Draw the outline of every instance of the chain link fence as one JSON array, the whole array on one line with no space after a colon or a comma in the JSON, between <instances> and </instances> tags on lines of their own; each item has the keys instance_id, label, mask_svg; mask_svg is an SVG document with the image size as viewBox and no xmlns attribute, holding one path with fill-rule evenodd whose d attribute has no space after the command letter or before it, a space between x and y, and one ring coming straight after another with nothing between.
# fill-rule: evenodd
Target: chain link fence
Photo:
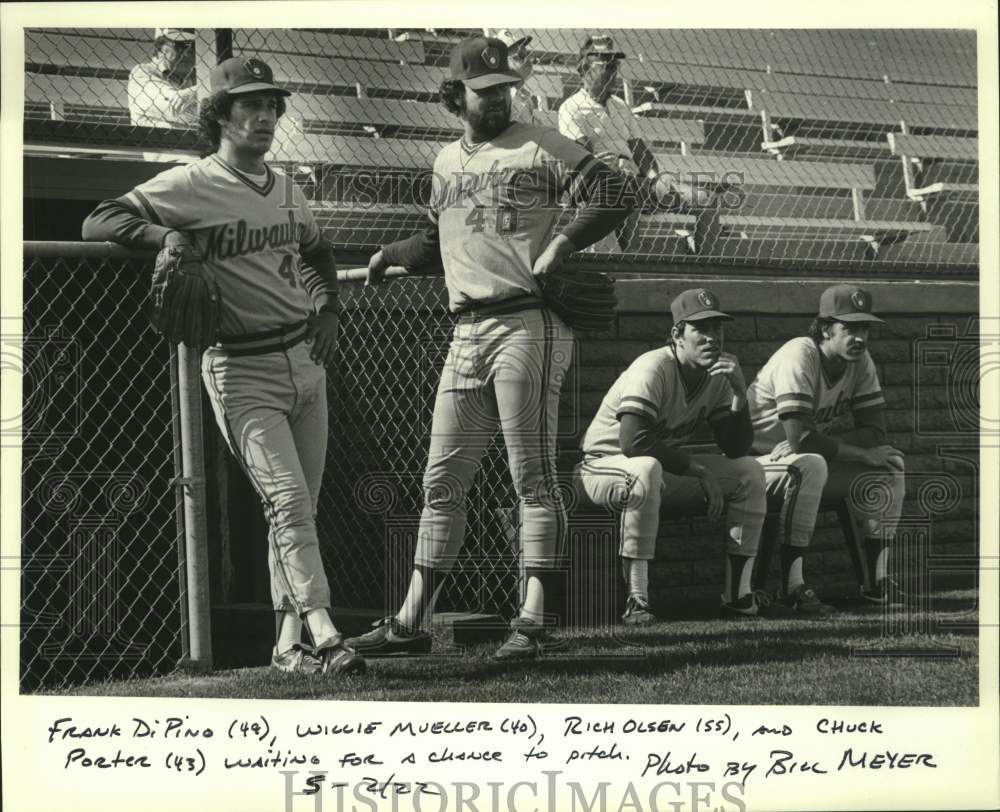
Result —
<instances>
[{"instance_id":1,"label":"chain link fence","mask_svg":"<svg viewBox=\"0 0 1000 812\"><path fill-rule=\"evenodd\" d=\"M952 30L610 30L615 49L626 54L612 83L626 115L598 125L577 111L583 84L577 57L587 31L572 29L513 29L511 37L532 36L526 55L534 67L513 101L514 117L583 137L615 167L656 177L646 182L641 212L622 232L598 245L595 254L637 264L675 262L848 270L898 268L935 274L974 273L978 262L978 125L975 33ZM219 51L258 56L272 66L277 82L293 91L271 154L306 186L334 244L361 250L405 234L421 221L435 154L461 133L461 123L437 101L452 44L478 30L316 29L225 29L195 31L196 66L166 75L180 93L207 94L207 74ZM164 64L151 29L35 29L26 33L26 132L29 144L49 140L90 146L198 149L190 111L169 110L147 76ZM655 163L636 151L635 140L645 144ZM731 184L721 194L709 194L720 181Z\"/></svg>"},{"instance_id":2,"label":"chain link fence","mask_svg":"<svg viewBox=\"0 0 1000 812\"><path fill-rule=\"evenodd\" d=\"M187 654L183 529L179 491L174 487L179 439L171 424L177 412L177 387L168 346L154 334L142 314L151 263L147 260L89 259L73 255L72 246L59 258L36 256L29 246L24 261L25 334L5 338L5 357L24 371L23 430L7 432L6 439L23 447L22 518L21 689L168 672ZM337 606L384 609L399 604L409 576L423 496L421 486L435 392L453 328L441 280L401 280L376 291L346 284L339 363L329 373L330 432L327 462L317 521L323 556ZM470 495L466 545L440 602L440 609L511 614L518 596L517 504L499 434ZM212 437L217 430L210 420L205 423L205 448L217 446Z\"/></svg>"},{"instance_id":3,"label":"chain link fence","mask_svg":"<svg viewBox=\"0 0 1000 812\"><path fill-rule=\"evenodd\" d=\"M141 280L141 260L99 260L76 257L46 258L24 254L24 328L4 338L5 367L22 370L23 404L21 416L4 429L4 440L22 448L21 649L21 688L28 691L43 686L147 675L171 669L187 652L182 580L183 548L172 479L179 450L171 425L176 390L169 347L154 336L141 314L147 287Z\"/></svg>"}]
</instances>

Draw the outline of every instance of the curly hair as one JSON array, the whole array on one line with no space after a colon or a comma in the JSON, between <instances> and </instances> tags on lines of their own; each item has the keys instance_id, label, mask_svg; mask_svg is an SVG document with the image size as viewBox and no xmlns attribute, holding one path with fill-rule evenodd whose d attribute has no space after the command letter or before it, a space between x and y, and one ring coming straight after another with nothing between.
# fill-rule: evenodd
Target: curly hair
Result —
<instances>
[{"instance_id":1,"label":"curly hair","mask_svg":"<svg viewBox=\"0 0 1000 812\"><path fill-rule=\"evenodd\" d=\"M806 335L813 340L818 347L824 340L824 330L836 322L836 319L828 318L823 318L817 317L812 322L806 332Z\"/></svg>"},{"instance_id":2,"label":"curly hair","mask_svg":"<svg viewBox=\"0 0 1000 812\"><path fill-rule=\"evenodd\" d=\"M451 113L460 117L465 110L464 93L464 83L460 80L446 79L441 82L439 89L439 95L442 105Z\"/></svg>"},{"instance_id":3,"label":"curly hair","mask_svg":"<svg viewBox=\"0 0 1000 812\"><path fill-rule=\"evenodd\" d=\"M229 120L233 104L237 97L222 89L202 100L200 104L198 120L198 130L201 140L205 143L202 153L203 157L212 154L219 149L221 138L221 126L218 119ZM280 119L286 111L285 97L276 94L277 102L276 116Z\"/></svg>"}]
</instances>

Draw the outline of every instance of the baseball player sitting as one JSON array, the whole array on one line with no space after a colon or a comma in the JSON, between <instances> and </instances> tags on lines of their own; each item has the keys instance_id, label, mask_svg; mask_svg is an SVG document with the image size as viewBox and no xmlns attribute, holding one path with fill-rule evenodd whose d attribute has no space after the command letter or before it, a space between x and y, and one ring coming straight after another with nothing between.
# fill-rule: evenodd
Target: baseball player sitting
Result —
<instances>
[{"instance_id":1,"label":"baseball player sitting","mask_svg":"<svg viewBox=\"0 0 1000 812\"><path fill-rule=\"evenodd\" d=\"M616 48L610 35L588 36L580 46L577 67L584 86L563 102L558 110L558 125L560 133L578 142L613 169L646 180L640 188L642 198L657 200L657 208L694 212L697 221L693 238L696 250L703 251L719 232L719 192L725 191L725 184L711 184L712 188L702 191L660 172L657 160L642 136L638 119L624 100L613 94L620 63L627 55ZM617 239L610 237L594 248L614 253L627 251L636 234L639 212L637 211L616 231ZM697 198L705 198L696 210L691 208Z\"/></svg>"},{"instance_id":2,"label":"baseball player sitting","mask_svg":"<svg viewBox=\"0 0 1000 812\"><path fill-rule=\"evenodd\" d=\"M197 124L198 112L197 89L194 85L195 37L192 29L160 28L155 30L154 53L151 61L137 65L130 71L127 89L131 122L135 125L168 128L193 126Z\"/></svg>"},{"instance_id":3,"label":"baseball player sitting","mask_svg":"<svg viewBox=\"0 0 1000 812\"><path fill-rule=\"evenodd\" d=\"M903 453L886 442L885 401L868 347L869 327L884 321L872 314L872 296L856 285L834 285L821 294L819 313L805 336L790 339L771 356L748 390L754 433L754 451L764 466L769 497L782 501L780 526L781 596L786 603L800 613L821 614L832 611L804 581L801 558L811 539L821 498L837 500L850 496L848 503L857 523L865 527L864 549L852 551L865 600L881 604L899 602L901 590L887 574L887 549L896 529L905 492ZM762 589L768 573L760 571L755 579Z\"/></svg>"},{"instance_id":4,"label":"baseball player sitting","mask_svg":"<svg viewBox=\"0 0 1000 812\"><path fill-rule=\"evenodd\" d=\"M339 322L337 280L332 250L323 237L300 188L264 162L289 92L274 85L271 68L257 58L233 57L218 64L209 76L212 95L201 104L200 127L213 152L200 161L163 172L119 198L102 202L83 224L83 237L89 240L108 240L144 250L179 245L198 255L217 283L221 301L219 342L204 352L201 372L221 433L262 500L269 525L269 562L277 631L271 666L281 671L346 675L366 670L364 661L345 645L330 616L330 593L320 554L315 518L327 443L326 367L335 357ZM308 648L300 645L304 623L312 643Z\"/></svg>"},{"instance_id":5,"label":"baseball player sitting","mask_svg":"<svg viewBox=\"0 0 1000 812\"><path fill-rule=\"evenodd\" d=\"M593 503L622 511L620 555L628 593L622 622L630 626L655 622L649 606L648 561L653 558L661 509L685 508L696 500L704 500L710 520L725 515L726 547L723 608L736 614L755 615L759 611L751 586L751 574L766 509L763 469L748 453L752 438L744 377L736 357L723 351L724 323L733 318L720 311L718 297L703 288L683 291L670 304L673 321L668 345L639 356L610 388L583 440L584 459L576 469L577 482ZM706 420L723 454L689 454L678 447L691 439Z\"/></svg>"},{"instance_id":6,"label":"baseball player sitting","mask_svg":"<svg viewBox=\"0 0 1000 812\"><path fill-rule=\"evenodd\" d=\"M424 628L432 612L436 591L463 546L466 527L466 496L497 428L502 429L520 509L520 542L526 582L523 602L497 657L508 661L537 657L544 628L544 576L555 568L568 524L556 476L556 446L559 393L573 350L573 331L542 302L540 279L558 270L568 255L605 235L629 213L617 205L626 182L578 145L551 129L511 121L511 86L522 78L509 67L506 44L496 38L472 37L457 44L451 55L450 78L442 82L440 95L446 108L460 117L465 135L442 149L434 164L428 228L412 237L383 247L369 262L369 281L377 284L390 264L416 271L442 263L451 312L459 317L437 391L424 481L424 501L408 593L399 612L348 643L367 656L428 652L432 641ZM554 235L563 193L587 204L562 232Z\"/></svg>"}]
</instances>

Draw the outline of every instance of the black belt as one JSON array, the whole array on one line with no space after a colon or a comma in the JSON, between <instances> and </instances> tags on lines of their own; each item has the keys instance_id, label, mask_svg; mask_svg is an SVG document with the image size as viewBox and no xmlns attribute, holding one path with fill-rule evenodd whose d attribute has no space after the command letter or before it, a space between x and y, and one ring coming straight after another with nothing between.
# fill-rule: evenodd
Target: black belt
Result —
<instances>
[{"instance_id":1,"label":"black belt","mask_svg":"<svg viewBox=\"0 0 1000 812\"><path fill-rule=\"evenodd\" d=\"M482 318L509 314L532 309L539 309L545 306L543 301L535 296L525 295L502 300L494 303L472 304L464 307L456 313L461 320L476 320Z\"/></svg>"},{"instance_id":2,"label":"black belt","mask_svg":"<svg viewBox=\"0 0 1000 812\"><path fill-rule=\"evenodd\" d=\"M218 345L232 357L266 354L271 352L284 351L293 347L302 342L308 334L308 322L304 320L274 329L251 334L233 335L219 335Z\"/></svg>"}]
</instances>

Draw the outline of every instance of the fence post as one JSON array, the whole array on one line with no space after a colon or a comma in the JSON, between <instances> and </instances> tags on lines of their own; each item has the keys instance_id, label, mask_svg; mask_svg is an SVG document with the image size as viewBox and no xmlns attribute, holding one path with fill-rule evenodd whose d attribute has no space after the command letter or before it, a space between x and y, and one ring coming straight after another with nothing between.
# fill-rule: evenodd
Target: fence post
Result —
<instances>
[{"instance_id":1,"label":"fence post","mask_svg":"<svg viewBox=\"0 0 1000 812\"><path fill-rule=\"evenodd\" d=\"M186 572L190 650L190 663L196 670L210 670L212 665L207 540L206 496L200 382L200 352L181 343L178 347L178 380L183 478L183 497L185 522Z\"/></svg>"}]
</instances>

